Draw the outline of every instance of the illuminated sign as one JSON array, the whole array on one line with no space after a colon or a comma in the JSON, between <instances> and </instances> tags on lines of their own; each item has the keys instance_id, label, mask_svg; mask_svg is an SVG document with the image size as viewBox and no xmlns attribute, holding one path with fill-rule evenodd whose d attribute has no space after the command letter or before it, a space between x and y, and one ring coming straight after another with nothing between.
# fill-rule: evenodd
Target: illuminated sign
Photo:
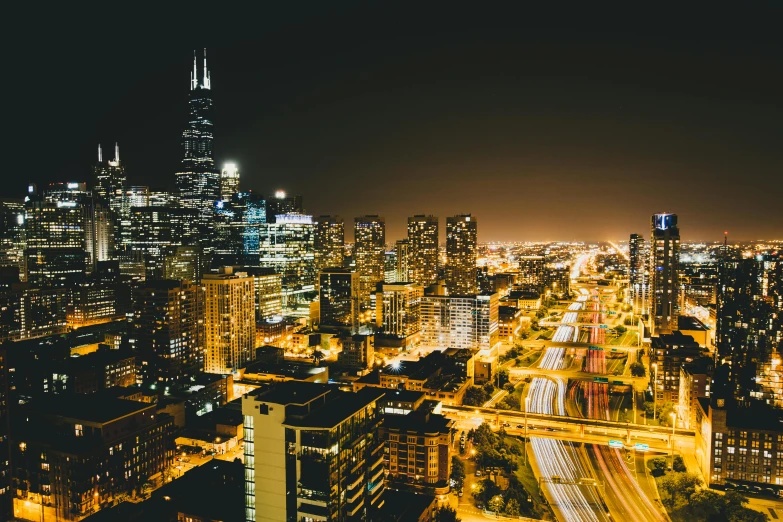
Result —
<instances>
[{"instance_id":1,"label":"illuminated sign","mask_svg":"<svg viewBox=\"0 0 783 522\"><path fill-rule=\"evenodd\" d=\"M608 443L609 447L612 448L623 448L624 446L624 444L620 441L614 440L610 440Z\"/></svg>"},{"instance_id":2,"label":"illuminated sign","mask_svg":"<svg viewBox=\"0 0 783 522\"><path fill-rule=\"evenodd\" d=\"M74 208L77 206L77 202L73 201L59 201L61 202L57 202L57 207L60 208Z\"/></svg>"},{"instance_id":3,"label":"illuminated sign","mask_svg":"<svg viewBox=\"0 0 783 522\"><path fill-rule=\"evenodd\" d=\"M78 189L79 187L79 183L71 182L70 181L67 185L68 190L73 189Z\"/></svg>"},{"instance_id":4,"label":"illuminated sign","mask_svg":"<svg viewBox=\"0 0 783 522\"><path fill-rule=\"evenodd\" d=\"M283 199L287 196L286 195L285 191L276 191L275 194L275 198L279 199Z\"/></svg>"},{"instance_id":5,"label":"illuminated sign","mask_svg":"<svg viewBox=\"0 0 783 522\"><path fill-rule=\"evenodd\" d=\"M634 449L638 451L646 451L649 449L649 445L644 443L637 443L634 445Z\"/></svg>"}]
</instances>

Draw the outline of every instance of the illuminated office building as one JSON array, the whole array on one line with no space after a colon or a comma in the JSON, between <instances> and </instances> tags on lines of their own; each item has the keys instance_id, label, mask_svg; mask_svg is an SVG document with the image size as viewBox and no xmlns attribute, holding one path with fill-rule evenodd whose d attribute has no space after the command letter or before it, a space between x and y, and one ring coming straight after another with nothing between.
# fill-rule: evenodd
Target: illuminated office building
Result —
<instances>
[{"instance_id":1,"label":"illuminated office building","mask_svg":"<svg viewBox=\"0 0 783 522\"><path fill-rule=\"evenodd\" d=\"M221 176L215 165L213 146L213 104L211 90L211 78L208 70L205 49L203 60L203 68L199 70L195 53L188 100L189 112L188 123L182 134L183 156L180 170L176 175L176 179L180 202L183 207L197 211L200 223L205 226L212 219L213 205L220 198Z\"/></svg>"},{"instance_id":2,"label":"illuminated office building","mask_svg":"<svg viewBox=\"0 0 783 522\"><path fill-rule=\"evenodd\" d=\"M131 239L131 208L136 207L145 207L150 206L150 194L149 187L145 186L130 186L122 189L122 194L119 209L115 211L115 217L117 225L115 232L115 239L116 245L119 250L124 251L130 243Z\"/></svg>"},{"instance_id":3,"label":"illuminated office building","mask_svg":"<svg viewBox=\"0 0 783 522\"><path fill-rule=\"evenodd\" d=\"M230 199L232 195L239 192L239 181L240 177L238 169L235 163L225 163L221 171L220 184L220 199L225 200Z\"/></svg>"},{"instance_id":4,"label":"illuminated office building","mask_svg":"<svg viewBox=\"0 0 783 522\"><path fill-rule=\"evenodd\" d=\"M196 246L198 242L198 212L192 209L173 207L132 207L131 212L131 236L130 245L131 253L139 257L144 261L146 277L156 279L163 278L166 254L170 252L170 247L183 246Z\"/></svg>"},{"instance_id":5,"label":"illuminated office building","mask_svg":"<svg viewBox=\"0 0 783 522\"><path fill-rule=\"evenodd\" d=\"M438 276L438 242L439 236L438 217L430 215L417 215L408 218L409 265L408 270L409 275L406 281L410 281L425 287L437 282Z\"/></svg>"},{"instance_id":6,"label":"illuminated office building","mask_svg":"<svg viewBox=\"0 0 783 522\"><path fill-rule=\"evenodd\" d=\"M344 223L342 218L338 216L331 216L323 215L316 218L314 222L315 232L314 240L316 269L321 270L328 268L338 267L342 267L344 262Z\"/></svg>"},{"instance_id":7,"label":"illuminated office building","mask_svg":"<svg viewBox=\"0 0 783 522\"><path fill-rule=\"evenodd\" d=\"M629 290L631 303L635 314L643 315L647 315L648 293L648 269L649 265L648 261L647 250L644 238L638 234L631 234L629 242Z\"/></svg>"},{"instance_id":8,"label":"illuminated office building","mask_svg":"<svg viewBox=\"0 0 783 522\"><path fill-rule=\"evenodd\" d=\"M49 203L68 202L80 202L90 196L86 182L55 182L49 184L47 188L42 195L44 201Z\"/></svg>"},{"instance_id":9,"label":"illuminated office building","mask_svg":"<svg viewBox=\"0 0 783 522\"><path fill-rule=\"evenodd\" d=\"M216 202L214 220L215 234L214 245L213 266L246 265L257 265L259 257L261 238L261 225L266 223L266 207L265 200L256 194L245 192L233 193L230 198Z\"/></svg>"},{"instance_id":10,"label":"illuminated office building","mask_svg":"<svg viewBox=\"0 0 783 522\"><path fill-rule=\"evenodd\" d=\"M295 311L299 304L306 304L309 308L309 301L304 303L303 294L314 290L316 274L315 269L314 246L314 229L311 216L299 214L282 214L277 216L276 222L260 225L261 235L259 265L263 267L271 268L282 275L283 293L283 308L287 313Z\"/></svg>"},{"instance_id":11,"label":"illuminated office building","mask_svg":"<svg viewBox=\"0 0 783 522\"><path fill-rule=\"evenodd\" d=\"M545 277L545 271L546 257L538 255L532 255L528 256L521 256L519 259L519 274L517 282L523 291L534 292L542 292L545 285L544 281Z\"/></svg>"},{"instance_id":12,"label":"illuminated office building","mask_svg":"<svg viewBox=\"0 0 783 522\"><path fill-rule=\"evenodd\" d=\"M256 315L256 322L265 322L275 318L279 318L282 314L282 275L271 268L249 266L245 266L238 269L237 271L245 272L254 278L254 284Z\"/></svg>"},{"instance_id":13,"label":"illuminated office building","mask_svg":"<svg viewBox=\"0 0 783 522\"><path fill-rule=\"evenodd\" d=\"M34 285L51 286L67 286L82 280L86 272L88 256L85 248L86 238L84 213L81 204L75 201L67 200L46 202L37 198L29 200L25 205L25 222L26 244L25 254L26 280Z\"/></svg>"},{"instance_id":14,"label":"illuminated office building","mask_svg":"<svg viewBox=\"0 0 783 522\"><path fill-rule=\"evenodd\" d=\"M679 285L680 237L676 214L662 213L653 215L651 220L650 265L650 274L651 322L653 334L662 333L669 333L677 329L679 312Z\"/></svg>"},{"instance_id":15,"label":"illuminated office building","mask_svg":"<svg viewBox=\"0 0 783 522\"><path fill-rule=\"evenodd\" d=\"M400 339L412 339L419 334L421 327L421 302L423 295L423 287L412 282L400 282L396 283L386 283L379 285L375 300L376 320L377 325L384 335L390 336Z\"/></svg>"},{"instance_id":16,"label":"illuminated office building","mask_svg":"<svg viewBox=\"0 0 783 522\"><path fill-rule=\"evenodd\" d=\"M452 295L468 295L477 293L477 220L469 214L467 215L459 215L447 218L446 251L447 260L446 267L446 285L448 292Z\"/></svg>"},{"instance_id":17,"label":"illuminated office building","mask_svg":"<svg viewBox=\"0 0 783 522\"><path fill-rule=\"evenodd\" d=\"M115 213L119 214L124 194L124 190L127 183L127 178L124 166L120 163L119 150L118 144L115 143L115 150L114 159L104 161L102 148L100 144L98 146L98 162L94 167L95 184L93 190L93 195L97 196L104 200Z\"/></svg>"},{"instance_id":18,"label":"illuminated office building","mask_svg":"<svg viewBox=\"0 0 783 522\"><path fill-rule=\"evenodd\" d=\"M24 273L25 226L25 208L23 200L14 200L4 199L0 201L0 266L5 267L18 267L20 274Z\"/></svg>"},{"instance_id":19,"label":"illuminated office building","mask_svg":"<svg viewBox=\"0 0 783 522\"><path fill-rule=\"evenodd\" d=\"M395 249L384 252L384 282L391 283L398 282L397 275L397 254Z\"/></svg>"},{"instance_id":20,"label":"illuminated office building","mask_svg":"<svg viewBox=\"0 0 783 522\"><path fill-rule=\"evenodd\" d=\"M349 269L341 268L327 268L319 271L319 287L320 319L319 323L321 327L330 327L349 328L355 331L358 326L359 290L359 275Z\"/></svg>"},{"instance_id":21,"label":"illuminated office building","mask_svg":"<svg viewBox=\"0 0 783 522\"><path fill-rule=\"evenodd\" d=\"M205 346L204 371L208 373L228 374L238 370L254 359L255 339L255 297L253 277L243 272L234 273L232 267L221 267L219 274L205 274L202 281L205 291Z\"/></svg>"},{"instance_id":22,"label":"illuminated office building","mask_svg":"<svg viewBox=\"0 0 783 522\"><path fill-rule=\"evenodd\" d=\"M93 272L99 262L107 261L113 258L115 247L115 223L114 214L103 200L91 196L83 202L85 238L85 248L88 258L88 271Z\"/></svg>"},{"instance_id":23,"label":"illuminated office building","mask_svg":"<svg viewBox=\"0 0 783 522\"><path fill-rule=\"evenodd\" d=\"M136 350L139 356L141 377L146 383L185 381L200 370L203 364L205 327L204 320L204 295L200 285L191 281L156 280L147 282L135 292L134 315L132 325L132 333Z\"/></svg>"},{"instance_id":24,"label":"illuminated office building","mask_svg":"<svg viewBox=\"0 0 783 522\"><path fill-rule=\"evenodd\" d=\"M67 319L66 314L69 298L69 291L64 288L36 288L22 287L21 289L4 292L0 292L0 342L8 340L23 340L63 333L67 330Z\"/></svg>"},{"instance_id":25,"label":"illuminated office building","mask_svg":"<svg viewBox=\"0 0 783 522\"><path fill-rule=\"evenodd\" d=\"M371 305L370 298L378 283L384 281L385 225L385 218L375 215L367 215L355 218L354 227L354 243L353 256L360 279L360 303L362 310L370 309Z\"/></svg>"}]
</instances>

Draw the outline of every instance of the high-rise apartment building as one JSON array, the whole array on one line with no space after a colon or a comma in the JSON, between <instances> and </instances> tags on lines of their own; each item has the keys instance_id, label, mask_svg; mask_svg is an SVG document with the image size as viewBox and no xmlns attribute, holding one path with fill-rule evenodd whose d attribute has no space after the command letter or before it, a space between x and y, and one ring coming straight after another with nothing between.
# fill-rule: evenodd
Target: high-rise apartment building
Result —
<instances>
[{"instance_id":1,"label":"high-rise apartment building","mask_svg":"<svg viewBox=\"0 0 783 522\"><path fill-rule=\"evenodd\" d=\"M660 332L667 333L677 329L679 312L679 279L678 275L680 258L680 238L677 215L668 213L661 213L652 215L651 223L650 260L650 271L651 323L653 334Z\"/></svg>"},{"instance_id":2,"label":"high-rise apartment building","mask_svg":"<svg viewBox=\"0 0 783 522\"><path fill-rule=\"evenodd\" d=\"M190 281L160 280L150 280L135 292L134 315L132 324L134 344L140 360L141 378L147 383L158 383L181 382L187 380L201 369L203 360L205 325L204 320L204 298L201 286Z\"/></svg>"},{"instance_id":3,"label":"high-rise apartment building","mask_svg":"<svg viewBox=\"0 0 783 522\"><path fill-rule=\"evenodd\" d=\"M395 245L396 261L396 282L408 282L410 279L410 242L406 239L396 241Z\"/></svg>"},{"instance_id":4,"label":"high-rise apartment building","mask_svg":"<svg viewBox=\"0 0 783 522\"><path fill-rule=\"evenodd\" d=\"M469 214L447 218L446 251L447 258L446 269L446 286L450 295L469 295L477 293L477 220Z\"/></svg>"},{"instance_id":5,"label":"high-rise apartment building","mask_svg":"<svg viewBox=\"0 0 783 522\"><path fill-rule=\"evenodd\" d=\"M519 261L519 275L517 283L523 291L534 292L542 292L545 285L545 271L546 260L545 256L537 255L530 255L528 256L520 256Z\"/></svg>"},{"instance_id":6,"label":"high-rise apartment building","mask_svg":"<svg viewBox=\"0 0 783 522\"><path fill-rule=\"evenodd\" d=\"M239 187L240 175L236 163L225 163L221 171L220 182L220 198L223 200L229 200L234 194L239 193Z\"/></svg>"},{"instance_id":7,"label":"high-rise apartment building","mask_svg":"<svg viewBox=\"0 0 783 522\"><path fill-rule=\"evenodd\" d=\"M421 330L421 302L423 295L423 287L414 283L406 282L386 283L379 285L375 300L376 312L376 324L385 335L391 336L401 339L409 339L413 342L418 336Z\"/></svg>"},{"instance_id":8,"label":"high-rise apartment building","mask_svg":"<svg viewBox=\"0 0 783 522\"><path fill-rule=\"evenodd\" d=\"M438 217L430 215L418 215L408 218L408 222L409 264L408 268L409 278L405 280L413 282L424 287L436 283L438 278L438 242L439 236Z\"/></svg>"},{"instance_id":9,"label":"high-rise apartment building","mask_svg":"<svg viewBox=\"0 0 783 522\"><path fill-rule=\"evenodd\" d=\"M254 278L254 289L255 295L256 317L256 322L263 322L278 318L282 315L282 275L271 268L244 266L236 271L245 272Z\"/></svg>"},{"instance_id":10,"label":"high-rise apartment building","mask_svg":"<svg viewBox=\"0 0 783 522\"><path fill-rule=\"evenodd\" d=\"M10 431L9 408L11 401L9 396L8 379L8 364L6 351L5 347L0 346L0 520L11 520L13 511L12 506L11 472L10 465L11 461L10 446Z\"/></svg>"},{"instance_id":11,"label":"high-rise apartment building","mask_svg":"<svg viewBox=\"0 0 783 522\"><path fill-rule=\"evenodd\" d=\"M649 265L648 261L647 250L644 238L638 234L631 234L629 242L629 291L631 304L633 308L634 313L638 315L646 315L648 302L648 269Z\"/></svg>"},{"instance_id":12,"label":"high-rise apartment building","mask_svg":"<svg viewBox=\"0 0 783 522\"><path fill-rule=\"evenodd\" d=\"M320 327L327 327L348 328L355 331L358 326L359 302L359 274L348 269L342 268L327 268L320 271L319 280Z\"/></svg>"},{"instance_id":13,"label":"high-rise apartment building","mask_svg":"<svg viewBox=\"0 0 783 522\"><path fill-rule=\"evenodd\" d=\"M344 224L343 219L339 216L333 216L324 215L317 217L314 221L314 242L316 270L322 270L328 268L342 267L344 262Z\"/></svg>"},{"instance_id":14,"label":"high-rise apartment building","mask_svg":"<svg viewBox=\"0 0 783 522\"><path fill-rule=\"evenodd\" d=\"M426 346L445 348L474 349L487 349L493 347L498 341L499 298L497 294L479 294L470 296L450 296L428 295L421 298L421 343Z\"/></svg>"},{"instance_id":15,"label":"high-rise apartment building","mask_svg":"<svg viewBox=\"0 0 783 522\"><path fill-rule=\"evenodd\" d=\"M220 174L215 165L213 146L213 105L210 74L207 67L206 52L204 49L203 68L199 71L195 52L188 99L189 113L188 122L182 134L183 157L180 169L176 174L176 179L180 202L183 207L197 211L200 224L205 225L211 220L214 202L220 198L221 180Z\"/></svg>"},{"instance_id":16,"label":"high-rise apartment building","mask_svg":"<svg viewBox=\"0 0 783 522\"><path fill-rule=\"evenodd\" d=\"M720 283L717 296L716 337L718 357L731 363L731 374L737 398L746 399L753 397L769 399L776 393L762 385L770 379L762 373L772 372L771 366L779 366L780 351L783 341L783 253L761 254L745 259L722 259L720 265Z\"/></svg>"},{"instance_id":17,"label":"high-rise apartment building","mask_svg":"<svg viewBox=\"0 0 783 522\"><path fill-rule=\"evenodd\" d=\"M255 329L255 301L254 282L252 277L243 272L234 273L232 267L221 267L219 274L208 274L203 277L202 284L205 289L205 351L204 370L209 373L227 374L242 368L246 363L254 359Z\"/></svg>"},{"instance_id":18,"label":"high-rise apartment building","mask_svg":"<svg viewBox=\"0 0 783 522\"><path fill-rule=\"evenodd\" d=\"M354 245L353 256L360 279L360 303L363 310L369 309L371 305L371 295L378 283L384 281L385 225L385 219L377 215L365 215L367 216L356 217L354 223Z\"/></svg>"},{"instance_id":19,"label":"high-rise apartment building","mask_svg":"<svg viewBox=\"0 0 783 522\"><path fill-rule=\"evenodd\" d=\"M379 433L382 416L377 402L386 394L384 390L368 387L355 392L344 392L333 386L306 382L288 381L252 392L242 397L242 411L244 415L244 448L246 522L333 521L354 522L377 519L377 510L383 505L384 477L383 441Z\"/></svg>"}]
</instances>

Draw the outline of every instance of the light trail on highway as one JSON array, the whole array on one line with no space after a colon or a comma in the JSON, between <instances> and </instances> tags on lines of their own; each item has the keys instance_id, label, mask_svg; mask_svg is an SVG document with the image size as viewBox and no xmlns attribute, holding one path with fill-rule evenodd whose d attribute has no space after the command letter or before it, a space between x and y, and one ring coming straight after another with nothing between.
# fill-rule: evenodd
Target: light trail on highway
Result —
<instances>
[{"instance_id":1,"label":"light trail on highway","mask_svg":"<svg viewBox=\"0 0 783 522\"><path fill-rule=\"evenodd\" d=\"M547 438L530 438L534 458L538 465L541 477L548 479L546 486L553 504L567 522L596 522L608 520L596 487L579 485L580 479L591 479L591 475L577 453L573 443ZM537 377L532 380L528 394L529 412L565 416L565 383L560 379L554 380L547 378ZM563 368L566 348L550 347L546 351L539 365L541 369L558 370ZM553 483L553 481L564 481L569 483Z\"/></svg>"}]
</instances>

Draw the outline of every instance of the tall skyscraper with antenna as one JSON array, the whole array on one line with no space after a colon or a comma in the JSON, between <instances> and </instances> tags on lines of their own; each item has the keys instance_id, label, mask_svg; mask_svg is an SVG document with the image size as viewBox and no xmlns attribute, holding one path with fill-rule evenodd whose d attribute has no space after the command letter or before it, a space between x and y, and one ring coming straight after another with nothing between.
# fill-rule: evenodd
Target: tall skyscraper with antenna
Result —
<instances>
[{"instance_id":1,"label":"tall skyscraper with antenna","mask_svg":"<svg viewBox=\"0 0 783 522\"><path fill-rule=\"evenodd\" d=\"M188 101L189 113L188 121L182 134L183 157L180 170L176 175L176 179L181 206L199 211L201 224L208 224L211 220L215 202L220 198L221 182L220 172L215 165L213 149L213 104L211 90L211 77L207 67L206 50L204 50L203 67L199 70L198 61L194 52L193 70L191 74L190 89Z\"/></svg>"}]
</instances>

